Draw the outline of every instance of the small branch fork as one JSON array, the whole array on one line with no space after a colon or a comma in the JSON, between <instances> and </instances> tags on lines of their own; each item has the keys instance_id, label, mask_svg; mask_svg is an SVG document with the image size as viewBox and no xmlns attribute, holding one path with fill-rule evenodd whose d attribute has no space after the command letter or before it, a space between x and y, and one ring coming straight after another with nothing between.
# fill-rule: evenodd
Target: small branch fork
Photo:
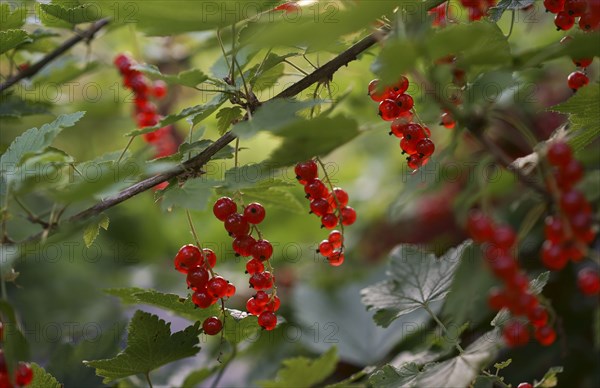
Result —
<instances>
[{"instance_id":1,"label":"small branch fork","mask_svg":"<svg viewBox=\"0 0 600 388\"><path fill-rule=\"evenodd\" d=\"M0 84L0 93L6 90L21 80L32 76L39 72L46 65L56 59L78 43L82 41L89 42L99 30L109 24L109 19L104 18L96 22L88 29L70 38L64 42L54 50L34 64L12 76L7 79L4 83Z\"/></svg>"}]
</instances>

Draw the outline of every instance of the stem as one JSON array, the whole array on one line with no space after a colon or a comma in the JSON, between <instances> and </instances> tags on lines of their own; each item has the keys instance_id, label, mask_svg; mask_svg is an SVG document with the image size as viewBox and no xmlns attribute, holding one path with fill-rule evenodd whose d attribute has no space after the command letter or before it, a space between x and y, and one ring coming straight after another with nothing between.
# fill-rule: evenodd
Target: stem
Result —
<instances>
[{"instance_id":1,"label":"stem","mask_svg":"<svg viewBox=\"0 0 600 388\"><path fill-rule=\"evenodd\" d=\"M216 378L212 384L211 383L211 388L213 388L217 387L226 369L236 356L237 354L237 345L233 345L232 352L231 356L228 359L223 365L221 369L219 371Z\"/></svg>"},{"instance_id":2,"label":"stem","mask_svg":"<svg viewBox=\"0 0 600 388\"><path fill-rule=\"evenodd\" d=\"M228 68L231 73L231 67L227 58L226 50L225 50L220 34L220 29L217 29L216 35L224 58L226 62Z\"/></svg>"},{"instance_id":3,"label":"stem","mask_svg":"<svg viewBox=\"0 0 600 388\"><path fill-rule=\"evenodd\" d=\"M508 34L505 37L508 39L512 34L515 21L515 10L513 9L511 9L511 22Z\"/></svg>"},{"instance_id":4,"label":"stem","mask_svg":"<svg viewBox=\"0 0 600 388\"><path fill-rule=\"evenodd\" d=\"M150 373L149 371L145 373L145 376L150 388L153 388L153 385L150 378Z\"/></svg>"},{"instance_id":5,"label":"stem","mask_svg":"<svg viewBox=\"0 0 600 388\"><path fill-rule=\"evenodd\" d=\"M238 160L239 142L239 138L236 138L235 146L234 161L234 167L238 167Z\"/></svg>"},{"instance_id":6,"label":"stem","mask_svg":"<svg viewBox=\"0 0 600 388\"><path fill-rule=\"evenodd\" d=\"M344 226L341 220L341 209L342 207L337 197L334 193L334 187L327 172L326 168L324 164L319 157L315 157L320 166L323 171L324 179L330 187L331 193L333 197L336 204L339 221L340 229L342 236L342 242L341 251L343 251L345 247L344 242L345 242L344 233Z\"/></svg>"},{"instance_id":7,"label":"stem","mask_svg":"<svg viewBox=\"0 0 600 388\"><path fill-rule=\"evenodd\" d=\"M442 332L446 335L448 335L448 330L446 327L437 316L429 307L426 303L424 305L423 303L423 308L427 311L437 324L442 330ZM464 350L457 341L454 345L461 355L464 353Z\"/></svg>"},{"instance_id":8,"label":"stem","mask_svg":"<svg viewBox=\"0 0 600 388\"><path fill-rule=\"evenodd\" d=\"M215 275L210 265L209 266L206 259L206 255L199 240L198 235L192 220L191 215L188 209L186 209L186 214L191 233L192 233L195 242L197 247L199 248L202 254L205 263L207 264L206 267L209 271L210 272L212 277L216 276Z\"/></svg>"},{"instance_id":9,"label":"stem","mask_svg":"<svg viewBox=\"0 0 600 388\"><path fill-rule=\"evenodd\" d=\"M306 76L308 75L308 73L296 65L294 64L290 61L286 59L285 59L282 61L288 64L294 68L299 71Z\"/></svg>"},{"instance_id":10,"label":"stem","mask_svg":"<svg viewBox=\"0 0 600 388\"><path fill-rule=\"evenodd\" d=\"M135 137L136 136L131 136L126 146L120 155L117 161L117 164L119 164L124 156L128 149L131 145Z\"/></svg>"}]
</instances>

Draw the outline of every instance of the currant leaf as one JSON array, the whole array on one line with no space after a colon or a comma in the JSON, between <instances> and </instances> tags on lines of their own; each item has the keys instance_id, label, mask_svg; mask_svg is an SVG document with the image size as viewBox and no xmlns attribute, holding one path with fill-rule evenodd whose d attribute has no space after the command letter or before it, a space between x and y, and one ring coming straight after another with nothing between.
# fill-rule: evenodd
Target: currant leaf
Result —
<instances>
[{"instance_id":1,"label":"currant leaf","mask_svg":"<svg viewBox=\"0 0 600 388\"><path fill-rule=\"evenodd\" d=\"M590 85L590 87L583 88L579 90L567 101L551 108L554 111L568 114L571 125L569 131L572 136L568 142L575 151L579 151L587 146L595 140L600 134L600 110L596 107L600 97L600 88Z\"/></svg>"},{"instance_id":2,"label":"currant leaf","mask_svg":"<svg viewBox=\"0 0 600 388\"><path fill-rule=\"evenodd\" d=\"M398 317L424 307L429 308L429 303L444 299L449 291L456 270L467 247L471 245L471 241L466 241L457 247L450 250L438 259L434 254L425 252L415 246L409 245L400 245L392 250L389 270L387 272L389 279L363 289L361 293L362 299L368 310L375 310L374 320L379 325L386 327Z\"/></svg>"},{"instance_id":3,"label":"currant leaf","mask_svg":"<svg viewBox=\"0 0 600 388\"><path fill-rule=\"evenodd\" d=\"M108 230L109 222L109 217L102 213L97 220L89 224L84 231L83 237L85 245L89 248L92 245L99 233L100 228L105 229L103 230Z\"/></svg>"},{"instance_id":4,"label":"currant leaf","mask_svg":"<svg viewBox=\"0 0 600 388\"><path fill-rule=\"evenodd\" d=\"M63 386L56 378L49 373L45 371L42 367L35 363L31 363L31 367L33 371L33 379L29 385L26 386L29 388L62 388Z\"/></svg>"},{"instance_id":5,"label":"currant leaf","mask_svg":"<svg viewBox=\"0 0 600 388\"><path fill-rule=\"evenodd\" d=\"M171 362L197 354L200 349L198 336L201 332L199 321L180 332L171 333L170 324L161 319L157 316L138 310L134 315L128 328L127 347L113 358L93 361L84 361L85 365L96 369L96 375L104 377L103 383L108 383L126 377L138 374L148 374L153 370Z\"/></svg>"},{"instance_id":6,"label":"currant leaf","mask_svg":"<svg viewBox=\"0 0 600 388\"><path fill-rule=\"evenodd\" d=\"M13 30L0 31L0 55L24 43L31 42L32 40L28 35L26 31L18 29L11 29Z\"/></svg>"},{"instance_id":7,"label":"currant leaf","mask_svg":"<svg viewBox=\"0 0 600 388\"><path fill-rule=\"evenodd\" d=\"M488 12L489 19L494 22L498 22L502 16L507 10L511 10L516 11L532 5L536 0L500 0L495 7L490 8Z\"/></svg>"}]
</instances>

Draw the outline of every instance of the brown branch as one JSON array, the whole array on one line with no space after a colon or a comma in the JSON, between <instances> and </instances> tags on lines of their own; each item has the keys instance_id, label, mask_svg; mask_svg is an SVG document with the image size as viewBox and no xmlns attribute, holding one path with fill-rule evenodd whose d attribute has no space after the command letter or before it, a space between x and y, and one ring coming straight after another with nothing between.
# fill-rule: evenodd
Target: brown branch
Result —
<instances>
[{"instance_id":1,"label":"brown branch","mask_svg":"<svg viewBox=\"0 0 600 388\"><path fill-rule=\"evenodd\" d=\"M63 54L76 44L82 41L90 41L98 31L109 23L109 19L101 19L93 24L90 28L70 38L64 42L54 50L32 65L9 78L5 82L0 85L0 93L9 88L21 80L33 76L49 63Z\"/></svg>"}]
</instances>

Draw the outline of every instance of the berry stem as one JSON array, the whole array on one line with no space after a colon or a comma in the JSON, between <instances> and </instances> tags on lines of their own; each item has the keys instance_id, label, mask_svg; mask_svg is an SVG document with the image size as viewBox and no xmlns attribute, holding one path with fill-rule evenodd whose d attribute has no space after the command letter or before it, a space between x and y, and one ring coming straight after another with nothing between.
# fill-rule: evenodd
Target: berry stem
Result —
<instances>
[{"instance_id":1,"label":"berry stem","mask_svg":"<svg viewBox=\"0 0 600 388\"><path fill-rule=\"evenodd\" d=\"M131 145L136 136L131 136L126 146L121 153L116 163L119 164L127 151Z\"/></svg>"},{"instance_id":2,"label":"berry stem","mask_svg":"<svg viewBox=\"0 0 600 388\"><path fill-rule=\"evenodd\" d=\"M217 39L220 47L222 51L223 57L226 63L229 70L230 73L231 71L231 66L227 57L226 51L223 44L220 33L220 29L217 29L216 34Z\"/></svg>"},{"instance_id":3,"label":"berry stem","mask_svg":"<svg viewBox=\"0 0 600 388\"><path fill-rule=\"evenodd\" d=\"M237 346L236 344L232 344L232 352L229 358L224 362L215 379L211 385L211 388L216 388L224 374L226 369L232 361L233 361L237 354ZM223 329L222 332L224 331Z\"/></svg>"},{"instance_id":4,"label":"berry stem","mask_svg":"<svg viewBox=\"0 0 600 388\"><path fill-rule=\"evenodd\" d=\"M309 75L308 74L307 72L302 69L301 68L290 61L286 59L285 59L282 61L288 64L300 72L305 76Z\"/></svg>"},{"instance_id":5,"label":"berry stem","mask_svg":"<svg viewBox=\"0 0 600 388\"><path fill-rule=\"evenodd\" d=\"M146 379L150 388L153 388L153 385L150 378L150 373L148 370L145 374Z\"/></svg>"},{"instance_id":6,"label":"berry stem","mask_svg":"<svg viewBox=\"0 0 600 388\"><path fill-rule=\"evenodd\" d=\"M427 303L424 303L422 306L430 315L441 329L444 334L448 336L448 330L441 320L437 317L437 316L429 307ZM461 355L464 353L464 350L461 346L457 340L454 345Z\"/></svg>"},{"instance_id":7,"label":"berry stem","mask_svg":"<svg viewBox=\"0 0 600 388\"><path fill-rule=\"evenodd\" d=\"M339 222L340 230L342 237L342 243L341 250L343 251L345 247L344 245L345 241L344 234L344 226L341 220L341 209L342 207L337 197L334 192L334 187L327 172L326 167L320 158L316 156L316 160L322 168L324 178L328 185L331 191L334 200L336 204L336 211L337 215L340 219L340 224Z\"/></svg>"},{"instance_id":8,"label":"berry stem","mask_svg":"<svg viewBox=\"0 0 600 388\"><path fill-rule=\"evenodd\" d=\"M207 259L206 254L203 249L201 244L200 243L196 230L192 220L191 215L188 209L186 209L186 214L187 218L190 228L190 230L194 238L196 245L200 250L205 261L205 263ZM210 272L212 277L216 276L215 275L213 270L210 265L205 266L209 271Z\"/></svg>"}]
</instances>

